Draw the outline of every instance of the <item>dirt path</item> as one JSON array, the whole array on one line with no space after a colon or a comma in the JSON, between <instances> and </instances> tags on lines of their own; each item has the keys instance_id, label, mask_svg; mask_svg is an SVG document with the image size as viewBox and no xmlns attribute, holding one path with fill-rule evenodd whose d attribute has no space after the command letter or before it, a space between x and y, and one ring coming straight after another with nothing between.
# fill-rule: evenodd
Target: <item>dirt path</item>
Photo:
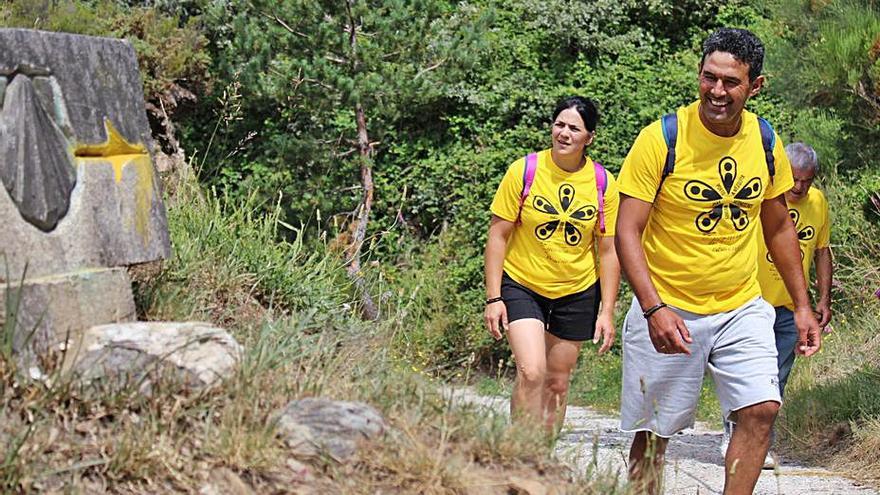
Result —
<instances>
[{"instance_id":1,"label":"dirt path","mask_svg":"<svg viewBox=\"0 0 880 495\"><path fill-rule=\"evenodd\" d=\"M556 449L558 457L581 473L589 469L625 473L626 459L632 435L618 431L618 420L583 407L569 407L564 430ZM720 494L723 486L723 458L719 448L722 432L698 423L696 427L672 438L667 451L666 494ZM763 470L754 493L764 495L851 495L879 495L877 491L829 470L797 464L784 460L776 470ZM481 396L468 389L455 389L452 400L479 404L501 414L507 414L508 402L506 398Z\"/></svg>"}]
</instances>

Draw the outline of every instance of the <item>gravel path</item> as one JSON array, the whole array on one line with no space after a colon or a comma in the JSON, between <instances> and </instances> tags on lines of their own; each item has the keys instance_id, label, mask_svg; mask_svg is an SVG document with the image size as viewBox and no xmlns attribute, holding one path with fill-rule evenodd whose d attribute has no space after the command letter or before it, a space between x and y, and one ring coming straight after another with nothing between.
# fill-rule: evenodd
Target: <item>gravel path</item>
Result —
<instances>
[{"instance_id":1,"label":"gravel path","mask_svg":"<svg viewBox=\"0 0 880 495\"><path fill-rule=\"evenodd\" d=\"M628 449L633 435L618 431L618 420L584 407L568 407L564 431L557 444L556 452L559 458L581 472L591 469L625 473ZM713 429L706 424L698 423L694 429L687 430L671 439L667 450L666 479L666 494L722 494L724 473L723 457L719 449L722 431ZM753 493L763 495L797 495L801 494L820 495L880 495L878 491L827 469L802 465L784 460L776 470L764 470ZM468 389L455 389L451 394L454 401L480 404L498 413L507 415L508 399L499 397L481 396Z\"/></svg>"}]
</instances>

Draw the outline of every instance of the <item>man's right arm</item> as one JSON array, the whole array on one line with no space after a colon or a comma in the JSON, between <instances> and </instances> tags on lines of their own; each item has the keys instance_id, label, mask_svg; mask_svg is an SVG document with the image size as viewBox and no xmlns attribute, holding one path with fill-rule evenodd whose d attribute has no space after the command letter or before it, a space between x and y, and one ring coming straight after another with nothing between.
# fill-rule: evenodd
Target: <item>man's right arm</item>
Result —
<instances>
[{"instance_id":1,"label":"man's right arm","mask_svg":"<svg viewBox=\"0 0 880 495\"><path fill-rule=\"evenodd\" d=\"M618 255L622 269L634 291L643 311L662 303L656 288L650 278L645 254L641 241L644 230L652 207L651 203L621 193L621 198L615 240ZM685 343L692 341L683 320L672 310L664 307L654 312L648 319L648 325L650 336L655 348L658 352L671 354L680 353L691 354Z\"/></svg>"}]
</instances>

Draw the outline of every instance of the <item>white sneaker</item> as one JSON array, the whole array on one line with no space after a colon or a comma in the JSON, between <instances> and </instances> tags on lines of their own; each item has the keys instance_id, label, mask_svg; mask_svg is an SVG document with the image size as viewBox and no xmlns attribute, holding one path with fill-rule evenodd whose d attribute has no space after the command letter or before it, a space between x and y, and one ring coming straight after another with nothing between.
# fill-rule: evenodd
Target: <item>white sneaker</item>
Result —
<instances>
[{"instance_id":1,"label":"white sneaker","mask_svg":"<svg viewBox=\"0 0 880 495\"><path fill-rule=\"evenodd\" d=\"M772 452L768 450L764 460L763 469L775 469L778 464L777 456Z\"/></svg>"}]
</instances>

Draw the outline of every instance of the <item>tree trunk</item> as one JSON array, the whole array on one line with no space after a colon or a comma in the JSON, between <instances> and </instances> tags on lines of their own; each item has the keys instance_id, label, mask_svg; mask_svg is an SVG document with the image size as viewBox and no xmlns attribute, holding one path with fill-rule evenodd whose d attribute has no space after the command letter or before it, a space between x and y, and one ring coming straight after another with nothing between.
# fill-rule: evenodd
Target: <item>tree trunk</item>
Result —
<instances>
[{"instance_id":1,"label":"tree trunk","mask_svg":"<svg viewBox=\"0 0 880 495\"><path fill-rule=\"evenodd\" d=\"M358 144L361 180L364 193L362 202L358 209L355 228L353 234L352 242L348 249L348 273L362 294L364 317L369 320L374 320L378 318L378 309L368 292L365 281L361 273L361 262L360 258L361 250L364 241L370 213L373 204L374 188L372 173L372 152L369 142L367 130L365 113L362 106L359 102L356 106L356 118L358 134Z\"/></svg>"},{"instance_id":2,"label":"tree trunk","mask_svg":"<svg viewBox=\"0 0 880 495\"><path fill-rule=\"evenodd\" d=\"M348 259L347 271L361 294L363 307L363 315L365 319L374 320L378 319L378 308L368 292L368 288L361 272L361 251L365 236L374 195L374 187L372 175L372 151L367 130L365 111L361 103L357 102L355 106L361 181L364 193L362 202L358 209L353 234L352 242L347 251ZM347 7L349 22L349 40L351 52L351 61L353 73L357 73L358 67L358 60L356 52L357 28L351 7L354 0L349 0Z\"/></svg>"}]
</instances>

